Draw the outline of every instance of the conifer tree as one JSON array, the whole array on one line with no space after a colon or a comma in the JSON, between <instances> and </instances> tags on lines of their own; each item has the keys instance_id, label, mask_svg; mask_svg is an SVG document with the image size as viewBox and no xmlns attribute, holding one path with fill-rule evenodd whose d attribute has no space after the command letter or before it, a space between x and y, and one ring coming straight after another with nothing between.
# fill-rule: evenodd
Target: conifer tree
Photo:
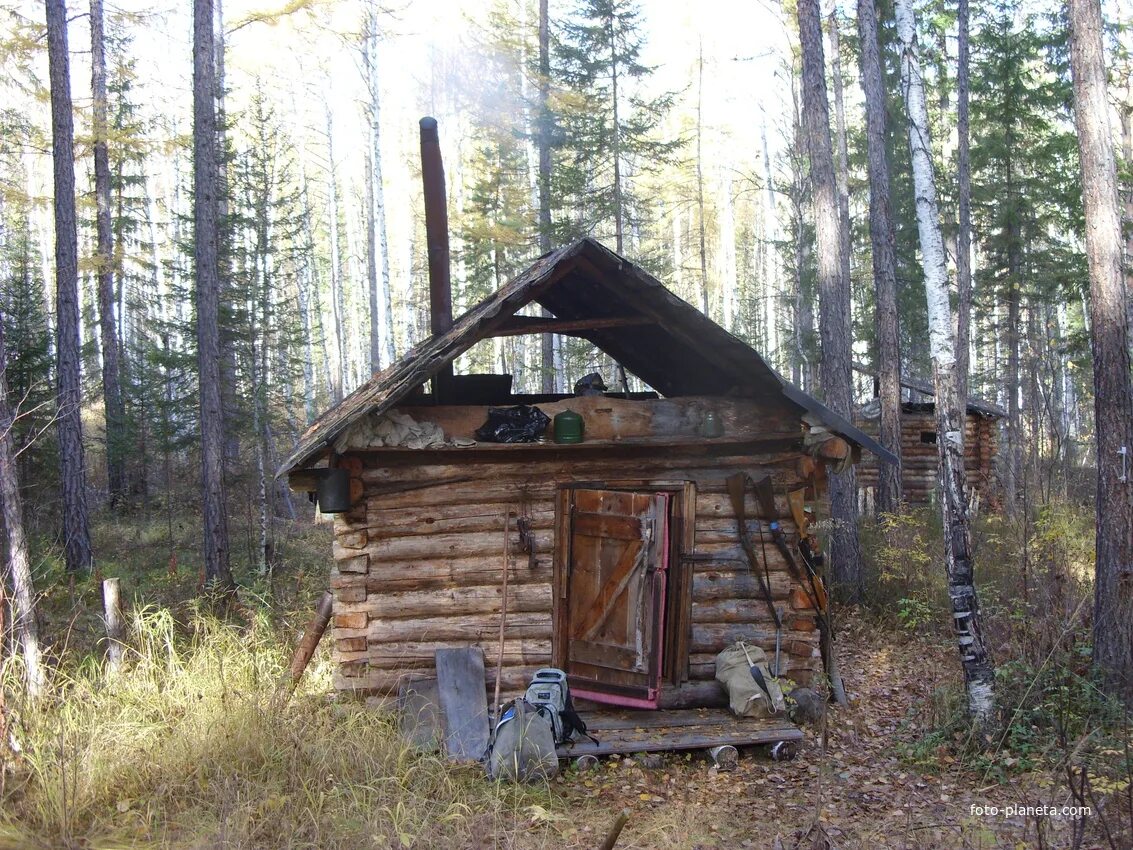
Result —
<instances>
[{"instance_id":1,"label":"conifer tree","mask_svg":"<svg viewBox=\"0 0 1133 850\"><path fill-rule=\"evenodd\" d=\"M633 174L652 170L673 159L679 141L659 139L656 131L673 102L671 94L650 98L642 93L640 84L653 70L640 62L644 39L640 7L632 0L580 0L570 16L561 21L555 42L554 74L565 92L558 98L558 118L564 137L554 174L559 204L564 213L554 227L562 239L597 231L599 236L607 236L612 225L615 251L624 253L627 232L642 225L647 213L633 186Z\"/></svg>"}]
</instances>

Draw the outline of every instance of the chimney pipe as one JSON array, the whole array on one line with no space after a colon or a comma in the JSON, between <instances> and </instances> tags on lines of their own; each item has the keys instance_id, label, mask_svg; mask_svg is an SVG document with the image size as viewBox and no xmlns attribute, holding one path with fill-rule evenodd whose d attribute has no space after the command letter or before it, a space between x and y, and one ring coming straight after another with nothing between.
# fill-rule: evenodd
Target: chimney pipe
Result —
<instances>
[{"instance_id":1,"label":"chimney pipe","mask_svg":"<svg viewBox=\"0 0 1133 850\"><path fill-rule=\"evenodd\" d=\"M430 321L431 331L435 336L446 332L453 326L450 274L450 256L445 179L436 119L431 117L423 117L420 121L420 141L430 288Z\"/></svg>"},{"instance_id":2,"label":"chimney pipe","mask_svg":"<svg viewBox=\"0 0 1133 850\"><path fill-rule=\"evenodd\" d=\"M453 325L450 273L450 254L445 180L436 119L432 117L423 117L420 121L420 139L426 234L430 288L430 329L434 336L446 333ZM433 397L435 403L444 403L453 382L453 365L450 359L433 378Z\"/></svg>"}]
</instances>

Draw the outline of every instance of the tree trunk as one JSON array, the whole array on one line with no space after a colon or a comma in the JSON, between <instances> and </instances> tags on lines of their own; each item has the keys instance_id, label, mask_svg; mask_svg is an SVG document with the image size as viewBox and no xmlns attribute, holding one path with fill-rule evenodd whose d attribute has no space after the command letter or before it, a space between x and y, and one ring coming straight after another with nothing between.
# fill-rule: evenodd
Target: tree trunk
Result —
<instances>
[{"instance_id":1,"label":"tree trunk","mask_svg":"<svg viewBox=\"0 0 1133 850\"><path fill-rule=\"evenodd\" d=\"M957 639L966 684L969 712L977 729L986 736L995 728L996 716L993 667L983 639L977 594L974 584L962 438L964 423L958 389L954 342L945 251L940 226L926 104L915 33L915 22L910 0L896 0L896 16L901 49L902 84L908 112L908 135L915 189L917 220L924 272L933 374L946 564L954 632Z\"/></svg>"},{"instance_id":2,"label":"tree trunk","mask_svg":"<svg viewBox=\"0 0 1133 850\"><path fill-rule=\"evenodd\" d=\"M364 50L364 60L369 101L368 108L370 139L368 208L371 215L368 243L373 246L373 254L380 256L380 278L376 266L371 272L371 329L370 364L371 372L375 374L394 360L393 321L388 240L382 169L380 120L380 95L377 46L378 41L376 4L372 3L368 13Z\"/></svg>"},{"instance_id":3,"label":"tree trunk","mask_svg":"<svg viewBox=\"0 0 1133 850\"><path fill-rule=\"evenodd\" d=\"M836 178L840 224L839 261L844 282L848 292L851 286L851 229L849 207L849 179L848 150L845 119L843 81L840 48L840 34L836 7L829 15L829 29L832 59L832 78L834 90L835 125L837 145Z\"/></svg>"},{"instance_id":4,"label":"tree trunk","mask_svg":"<svg viewBox=\"0 0 1133 850\"><path fill-rule=\"evenodd\" d=\"M30 696L36 698L42 694L45 682L38 641L38 631L35 610L35 598L28 547L24 527L24 508L12 431L17 411L13 411L9 400L7 376L7 353L3 322L5 318L0 314L0 509L3 513L7 547L7 580L12 587L13 630L23 652L26 687ZM4 581L0 580L0 625L3 625ZM5 640L0 636L0 650ZM0 746L5 746L7 741L0 741Z\"/></svg>"},{"instance_id":5,"label":"tree trunk","mask_svg":"<svg viewBox=\"0 0 1133 850\"><path fill-rule=\"evenodd\" d=\"M821 380L825 402L835 412L850 420L852 414L851 335L851 311L850 287L841 267L842 220L840 215L831 141L820 14L817 0L799 0L797 14L802 54L803 122L807 142L815 213L818 280L820 302ZM860 546L857 531L856 483L852 465L845 473L831 475L829 485L832 525L830 544L833 582L845 600L857 602L863 593Z\"/></svg>"},{"instance_id":6,"label":"tree trunk","mask_svg":"<svg viewBox=\"0 0 1133 850\"><path fill-rule=\"evenodd\" d=\"M958 389L961 400L967 400L969 380L970 321L973 284L971 262L971 181L969 107L970 81L969 32L969 0L958 0L957 10L958 22L957 128L958 229L956 262L957 274L958 306L956 352Z\"/></svg>"},{"instance_id":7,"label":"tree trunk","mask_svg":"<svg viewBox=\"0 0 1133 850\"><path fill-rule=\"evenodd\" d=\"M77 573L89 570L92 559L87 510L85 468L81 415L82 400L78 289L77 244L72 111L66 12L63 0L46 0L54 173L54 209L56 240L56 281L57 421L61 473L65 558L67 571Z\"/></svg>"},{"instance_id":8,"label":"tree trunk","mask_svg":"<svg viewBox=\"0 0 1133 850\"><path fill-rule=\"evenodd\" d=\"M330 250L331 299L338 367L335 373L335 383L333 389L333 399L335 403L341 402L348 384L348 362L346 354L345 305L342 277L339 224L339 202L333 136L332 112L328 101L326 108L326 122L329 190L328 207Z\"/></svg>"},{"instance_id":9,"label":"tree trunk","mask_svg":"<svg viewBox=\"0 0 1133 850\"><path fill-rule=\"evenodd\" d=\"M699 245L701 310L706 316L710 316L710 305L707 269L706 235L703 173L702 164L702 96L703 74L703 52L701 48L698 59L697 123L696 128L696 161L698 232Z\"/></svg>"},{"instance_id":10,"label":"tree trunk","mask_svg":"<svg viewBox=\"0 0 1133 850\"><path fill-rule=\"evenodd\" d=\"M1090 307L1098 462L1095 597L1093 633L1094 663L1102 675L1107 692L1133 702L1133 585L1130 581L1133 559L1133 476L1128 452L1133 451L1133 383L1130 378L1129 325L1122 268L1121 222L1107 98L1107 80L1099 0L1069 0L1070 51L1086 225L1086 248L1090 278Z\"/></svg>"},{"instance_id":11,"label":"tree trunk","mask_svg":"<svg viewBox=\"0 0 1133 850\"><path fill-rule=\"evenodd\" d=\"M886 105L878 41L876 0L858 0L858 23L861 46L862 85L864 91L870 194L870 226L875 293L878 349L876 366L879 379L880 424L879 435L881 445L900 458L900 425L901 405L899 332L894 231L890 201L890 178L887 148ZM901 471L899 465L881 464L875 505L880 514L900 512L902 502Z\"/></svg>"},{"instance_id":12,"label":"tree trunk","mask_svg":"<svg viewBox=\"0 0 1133 850\"><path fill-rule=\"evenodd\" d=\"M611 12L607 20L607 25L610 50L612 125L613 189L615 223L615 234L616 252L621 255L624 249L624 218L621 167L621 150L618 79L619 71L617 56L617 41L614 29L614 20Z\"/></svg>"},{"instance_id":13,"label":"tree trunk","mask_svg":"<svg viewBox=\"0 0 1133 850\"><path fill-rule=\"evenodd\" d=\"M124 427L125 421L119 372L119 347L114 311L114 256L110 201L111 182L108 152L107 91L102 0L90 0L90 13L93 113L93 155L96 209L96 259L103 391L105 411L106 457L109 498L111 505L117 504L126 496Z\"/></svg>"},{"instance_id":14,"label":"tree trunk","mask_svg":"<svg viewBox=\"0 0 1133 850\"><path fill-rule=\"evenodd\" d=\"M194 261L197 296L197 331L200 408L202 507L204 531L204 557L206 582L223 592L230 592L235 587L229 566L229 547L224 475L224 419L221 397L219 318L220 287L218 248L218 182L213 0L194 0L194 70L193 87L194 109Z\"/></svg>"},{"instance_id":15,"label":"tree trunk","mask_svg":"<svg viewBox=\"0 0 1133 850\"><path fill-rule=\"evenodd\" d=\"M537 136L538 152L539 240L540 253L545 254L552 249L551 233L552 227L551 202L551 155L550 64L549 0L539 0L539 124ZM541 334L541 392L546 393L555 393L555 339L551 333ZM546 318L551 317L551 312L542 307L541 314Z\"/></svg>"}]
</instances>

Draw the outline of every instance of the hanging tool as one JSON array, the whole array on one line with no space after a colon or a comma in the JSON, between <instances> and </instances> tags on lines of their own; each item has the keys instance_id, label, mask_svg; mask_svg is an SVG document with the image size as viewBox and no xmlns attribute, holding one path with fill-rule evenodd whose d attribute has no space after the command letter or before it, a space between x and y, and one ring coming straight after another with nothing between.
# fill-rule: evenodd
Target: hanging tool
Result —
<instances>
[{"instance_id":1,"label":"hanging tool","mask_svg":"<svg viewBox=\"0 0 1133 850\"><path fill-rule=\"evenodd\" d=\"M759 585L769 612L776 628L777 653L775 675L779 674L779 665L778 648L781 644L782 622L778 610L773 603L768 564L764 553L763 575L759 573L757 556L748 533L745 506L746 484L751 479L744 473L738 473L729 477L726 482L729 495L737 523L739 539L748 561L749 566Z\"/></svg>"}]
</instances>

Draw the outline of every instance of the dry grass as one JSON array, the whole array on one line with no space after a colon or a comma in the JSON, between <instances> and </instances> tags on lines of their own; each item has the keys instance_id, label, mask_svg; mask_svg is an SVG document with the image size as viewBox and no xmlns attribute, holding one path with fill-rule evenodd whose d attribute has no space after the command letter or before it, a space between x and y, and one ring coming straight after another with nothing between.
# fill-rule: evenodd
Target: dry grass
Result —
<instances>
[{"instance_id":1,"label":"dry grass","mask_svg":"<svg viewBox=\"0 0 1133 850\"><path fill-rule=\"evenodd\" d=\"M329 665L321 662L286 709L272 705L289 654L285 640L264 621L235 626L197 613L186 636L167 611L143 611L134 616L128 667L110 680L91 660L55 677L49 696L34 709L21 699L16 669L10 666L4 674L13 734L20 751L6 754L4 798L0 814L0 848L324 848L478 846L482 836L492 836L492 846L555 846L549 827L555 805L547 789L518 789L488 784L476 769L454 770L436 758L414 753L402 743L392 722L357 705L327 700Z\"/></svg>"}]
</instances>

